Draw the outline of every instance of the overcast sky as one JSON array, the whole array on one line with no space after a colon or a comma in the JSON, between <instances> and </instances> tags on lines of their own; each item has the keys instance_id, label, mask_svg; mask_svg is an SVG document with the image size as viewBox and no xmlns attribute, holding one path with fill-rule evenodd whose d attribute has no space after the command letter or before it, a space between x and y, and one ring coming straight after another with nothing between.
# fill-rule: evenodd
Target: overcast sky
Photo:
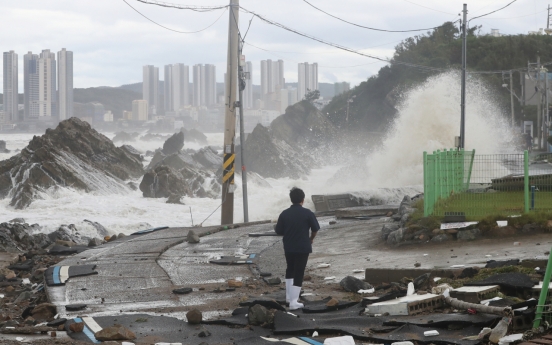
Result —
<instances>
[{"instance_id":1,"label":"overcast sky","mask_svg":"<svg viewBox=\"0 0 552 345\"><path fill-rule=\"evenodd\" d=\"M151 64L160 67L160 79L163 64L184 63L191 66L200 63L211 63L217 66L217 80L222 82L226 64L227 38L229 13L226 9L205 13L164 8L141 3L135 0L126 0L135 8L153 20L169 28L181 31L197 31L213 25L200 33L190 34L175 33L155 25L141 16L121 0L40 0L0 1L0 51L14 50L19 56L20 91L22 87L22 56L29 51L37 53L46 48L56 52L65 47L74 52L74 87L117 86L141 81L143 65ZM252 61L254 68L253 83L259 84L260 59L284 60L286 82L297 82L297 62L319 62L319 82L349 81L354 86L378 72L383 63L324 45L254 19L245 41L268 51L267 52L246 44L244 52L248 61ZM239 5L292 28L348 47L381 57L391 57L395 47L400 41L418 33L390 33L371 31L346 24L317 11L301 0L241 0ZM405 30L438 26L447 21L456 21L465 1L458 0L307 0L317 7L352 22L367 26L390 30ZM541 0L518 0L506 9L483 18L472 21L471 25L483 25L481 33L489 33L492 27L504 34L520 34L546 27L548 1ZM507 4L512 0L478 0L468 3L469 18L495 10ZM230 0L167 0L173 3L192 5L226 5ZM240 29L245 33L251 15L240 12Z\"/></svg>"}]
</instances>

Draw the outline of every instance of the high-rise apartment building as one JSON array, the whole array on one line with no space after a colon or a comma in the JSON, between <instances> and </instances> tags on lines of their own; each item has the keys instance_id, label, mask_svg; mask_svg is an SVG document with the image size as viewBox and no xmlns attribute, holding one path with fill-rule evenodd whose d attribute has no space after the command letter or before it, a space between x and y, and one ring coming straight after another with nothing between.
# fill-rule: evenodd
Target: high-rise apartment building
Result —
<instances>
[{"instance_id":1,"label":"high-rise apartment building","mask_svg":"<svg viewBox=\"0 0 552 345\"><path fill-rule=\"evenodd\" d=\"M3 52L3 109L5 113L5 117L8 121L15 122L19 120L18 115L18 55L13 51Z\"/></svg>"},{"instance_id":2,"label":"high-rise apartment building","mask_svg":"<svg viewBox=\"0 0 552 345\"><path fill-rule=\"evenodd\" d=\"M185 106L190 105L189 94L189 67L181 63L170 65L164 66L164 72L165 78L164 83L165 111L176 112Z\"/></svg>"},{"instance_id":3,"label":"high-rise apartment building","mask_svg":"<svg viewBox=\"0 0 552 345\"><path fill-rule=\"evenodd\" d=\"M38 54L34 54L29 52L24 55L24 108L25 120L32 119L37 119L39 115L39 58Z\"/></svg>"},{"instance_id":4,"label":"high-rise apartment building","mask_svg":"<svg viewBox=\"0 0 552 345\"><path fill-rule=\"evenodd\" d=\"M243 100L245 108L252 109L254 104L253 95L253 69L252 64L249 60L245 65L243 69L243 70L248 76L245 81L246 85L244 90L243 91L244 100Z\"/></svg>"},{"instance_id":5,"label":"high-rise apartment building","mask_svg":"<svg viewBox=\"0 0 552 345\"><path fill-rule=\"evenodd\" d=\"M157 109L159 105L158 100L159 73L159 69L152 65L143 66L143 83L142 87L143 91L143 100L146 100L149 108L149 112L147 112L153 116L157 115Z\"/></svg>"},{"instance_id":6,"label":"high-rise apartment building","mask_svg":"<svg viewBox=\"0 0 552 345\"><path fill-rule=\"evenodd\" d=\"M297 93L298 91L297 100L303 100L306 94L310 91L318 90L318 64L316 63L310 64L307 62L303 63L298 63L298 84Z\"/></svg>"},{"instance_id":7,"label":"high-rise apartment building","mask_svg":"<svg viewBox=\"0 0 552 345\"><path fill-rule=\"evenodd\" d=\"M39 57L38 64L38 97L38 107L39 105L38 117L48 117L55 116L57 111L56 102L56 56L47 49L42 51Z\"/></svg>"},{"instance_id":8,"label":"high-rise apartment building","mask_svg":"<svg viewBox=\"0 0 552 345\"><path fill-rule=\"evenodd\" d=\"M57 53L58 70L58 101L57 103L59 119L61 121L69 118L73 116L73 52L67 50L64 48Z\"/></svg>"},{"instance_id":9,"label":"high-rise apartment building","mask_svg":"<svg viewBox=\"0 0 552 345\"><path fill-rule=\"evenodd\" d=\"M202 65L198 64L193 66L193 106L197 107L202 106L212 106L217 103L216 84L216 66L210 64Z\"/></svg>"},{"instance_id":10,"label":"high-rise apartment building","mask_svg":"<svg viewBox=\"0 0 552 345\"><path fill-rule=\"evenodd\" d=\"M270 60L261 60L261 97L264 99L267 94L280 92L281 89L285 88L284 69L284 64L283 60L274 61Z\"/></svg>"},{"instance_id":11,"label":"high-rise apartment building","mask_svg":"<svg viewBox=\"0 0 552 345\"><path fill-rule=\"evenodd\" d=\"M148 119L148 104L146 100L134 100L132 103L132 119L136 121L147 121Z\"/></svg>"}]
</instances>

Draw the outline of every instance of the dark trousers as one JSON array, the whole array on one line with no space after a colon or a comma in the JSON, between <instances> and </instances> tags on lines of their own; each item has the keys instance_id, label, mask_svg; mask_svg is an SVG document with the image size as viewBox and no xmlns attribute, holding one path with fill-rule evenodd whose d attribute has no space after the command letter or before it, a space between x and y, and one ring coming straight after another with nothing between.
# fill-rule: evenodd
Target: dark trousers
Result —
<instances>
[{"instance_id":1,"label":"dark trousers","mask_svg":"<svg viewBox=\"0 0 552 345\"><path fill-rule=\"evenodd\" d=\"M302 284L305 270L309 255L309 253L295 253L285 252L285 256L287 264L285 279L294 279L293 285L301 288Z\"/></svg>"}]
</instances>

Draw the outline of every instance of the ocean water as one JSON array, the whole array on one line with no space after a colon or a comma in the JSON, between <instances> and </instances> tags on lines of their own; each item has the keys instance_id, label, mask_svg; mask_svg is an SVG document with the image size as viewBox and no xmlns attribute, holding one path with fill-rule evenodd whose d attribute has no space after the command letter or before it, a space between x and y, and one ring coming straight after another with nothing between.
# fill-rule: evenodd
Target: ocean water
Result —
<instances>
[{"instance_id":1,"label":"ocean water","mask_svg":"<svg viewBox=\"0 0 552 345\"><path fill-rule=\"evenodd\" d=\"M249 221L270 219L275 221L281 211L289 206L289 190L295 186L304 189L307 195L305 206L314 210L310 195L353 192L357 196L365 198L375 197L390 203L399 203L405 194L412 196L423 191L421 184L423 175L422 152L452 147L460 125L460 79L457 73L445 73L431 78L425 83L405 92L396 121L379 147L367 147L365 154L353 156L350 166L327 166L312 170L310 175L297 180L287 178L258 180L252 177L248 184L249 208ZM220 199L200 198L183 198L185 205L166 204L164 198L156 199L144 198L139 190L123 195L118 194L104 195L76 191L62 188L50 193L45 193L26 210L16 210L9 206L9 199L0 200L0 223L18 217L24 218L27 222L40 224L43 232L51 232L63 224L74 224L83 235L95 236L95 229L82 220L86 219L98 222L112 232L128 234L138 230L161 226L220 225ZM496 106L491 92L474 77L468 82L466 147L480 153L510 152L514 150L510 140L514 136L506 121L506 112ZM10 154L0 153L0 160L6 159L15 154L14 150L24 148L33 136L28 134L0 134L0 140L6 140ZM234 222L243 222L241 177L236 175L236 182ZM151 141L133 141L128 143L143 153L162 147L163 140ZM207 133L208 145L222 147L223 133ZM201 145L185 143L185 148L199 149ZM104 133L108 138L113 138L115 133ZM348 154L337 149L332 154ZM143 164L148 165L150 157Z\"/></svg>"}]
</instances>

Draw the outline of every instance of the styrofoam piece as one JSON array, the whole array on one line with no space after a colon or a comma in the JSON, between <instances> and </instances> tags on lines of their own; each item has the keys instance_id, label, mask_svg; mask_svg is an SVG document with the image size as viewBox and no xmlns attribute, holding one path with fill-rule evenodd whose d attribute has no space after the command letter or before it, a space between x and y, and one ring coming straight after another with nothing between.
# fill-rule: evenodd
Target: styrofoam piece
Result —
<instances>
[{"instance_id":1,"label":"styrofoam piece","mask_svg":"<svg viewBox=\"0 0 552 345\"><path fill-rule=\"evenodd\" d=\"M355 269L354 268L353 273L361 273L365 271L361 269L360 269Z\"/></svg>"},{"instance_id":2,"label":"styrofoam piece","mask_svg":"<svg viewBox=\"0 0 552 345\"><path fill-rule=\"evenodd\" d=\"M523 334L519 334L512 334L501 338L498 343L499 345L503 345L518 341L523 339Z\"/></svg>"},{"instance_id":3,"label":"styrofoam piece","mask_svg":"<svg viewBox=\"0 0 552 345\"><path fill-rule=\"evenodd\" d=\"M0 298L4 298L6 296L4 294L0 294Z\"/></svg>"},{"instance_id":4,"label":"styrofoam piece","mask_svg":"<svg viewBox=\"0 0 552 345\"><path fill-rule=\"evenodd\" d=\"M333 280L337 277L333 276L328 276L330 277L325 277L324 280Z\"/></svg>"},{"instance_id":5,"label":"styrofoam piece","mask_svg":"<svg viewBox=\"0 0 552 345\"><path fill-rule=\"evenodd\" d=\"M22 284L25 285L31 285L30 279L29 278L25 278L22 280Z\"/></svg>"},{"instance_id":6,"label":"styrofoam piece","mask_svg":"<svg viewBox=\"0 0 552 345\"><path fill-rule=\"evenodd\" d=\"M424 257L428 256L430 254L423 254Z\"/></svg>"},{"instance_id":7,"label":"styrofoam piece","mask_svg":"<svg viewBox=\"0 0 552 345\"><path fill-rule=\"evenodd\" d=\"M442 294L445 298L448 297L450 297L450 289L447 288Z\"/></svg>"},{"instance_id":8,"label":"styrofoam piece","mask_svg":"<svg viewBox=\"0 0 552 345\"><path fill-rule=\"evenodd\" d=\"M430 330L428 331L424 331L424 336L428 337L433 336L438 336L439 334L440 333L436 330Z\"/></svg>"},{"instance_id":9,"label":"styrofoam piece","mask_svg":"<svg viewBox=\"0 0 552 345\"><path fill-rule=\"evenodd\" d=\"M407 292L407 296L409 296L413 295L415 291L414 286L414 285L411 281L408 285Z\"/></svg>"},{"instance_id":10,"label":"styrofoam piece","mask_svg":"<svg viewBox=\"0 0 552 345\"><path fill-rule=\"evenodd\" d=\"M130 342L122 342L122 344L120 345L136 345L134 343ZM169 344L171 343L167 343L165 344Z\"/></svg>"},{"instance_id":11,"label":"styrofoam piece","mask_svg":"<svg viewBox=\"0 0 552 345\"><path fill-rule=\"evenodd\" d=\"M486 257L492 257L492 255L488 255L490 254L486 255L484 256Z\"/></svg>"},{"instance_id":12,"label":"styrofoam piece","mask_svg":"<svg viewBox=\"0 0 552 345\"><path fill-rule=\"evenodd\" d=\"M414 345L414 343L410 341L400 341L402 342L396 342L390 344L392 345Z\"/></svg>"},{"instance_id":13,"label":"styrofoam piece","mask_svg":"<svg viewBox=\"0 0 552 345\"><path fill-rule=\"evenodd\" d=\"M451 265L450 268L462 268L466 266L464 265L458 264L460 265Z\"/></svg>"},{"instance_id":14,"label":"styrofoam piece","mask_svg":"<svg viewBox=\"0 0 552 345\"><path fill-rule=\"evenodd\" d=\"M328 268L332 265L327 263L323 263L321 264L320 264L316 267L319 268Z\"/></svg>"},{"instance_id":15,"label":"styrofoam piece","mask_svg":"<svg viewBox=\"0 0 552 345\"><path fill-rule=\"evenodd\" d=\"M326 338L324 342L324 345L355 345L354 338L351 336L342 336L340 337Z\"/></svg>"},{"instance_id":16,"label":"styrofoam piece","mask_svg":"<svg viewBox=\"0 0 552 345\"><path fill-rule=\"evenodd\" d=\"M171 343L162 342L158 343L155 343L155 345L182 345L182 343ZM129 343L123 342L122 345L128 344L132 344L134 343Z\"/></svg>"},{"instance_id":17,"label":"styrofoam piece","mask_svg":"<svg viewBox=\"0 0 552 345\"><path fill-rule=\"evenodd\" d=\"M434 277L433 280L435 282L437 282L443 278L439 277Z\"/></svg>"},{"instance_id":18,"label":"styrofoam piece","mask_svg":"<svg viewBox=\"0 0 552 345\"><path fill-rule=\"evenodd\" d=\"M319 335L317 331L315 331L312 333L312 337L317 337Z\"/></svg>"},{"instance_id":19,"label":"styrofoam piece","mask_svg":"<svg viewBox=\"0 0 552 345\"><path fill-rule=\"evenodd\" d=\"M16 337L16 341L22 342L26 339L24 337Z\"/></svg>"},{"instance_id":20,"label":"styrofoam piece","mask_svg":"<svg viewBox=\"0 0 552 345\"><path fill-rule=\"evenodd\" d=\"M443 230L452 229L456 229L465 228L471 225L477 224L479 222L460 222L456 223L442 223L440 229Z\"/></svg>"},{"instance_id":21,"label":"styrofoam piece","mask_svg":"<svg viewBox=\"0 0 552 345\"><path fill-rule=\"evenodd\" d=\"M362 289L357 291L357 293L362 294L370 294L375 292L375 289L373 288L369 289L363 290Z\"/></svg>"},{"instance_id":22,"label":"styrofoam piece","mask_svg":"<svg viewBox=\"0 0 552 345\"><path fill-rule=\"evenodd\" d=\"M508 225L508 221L496 221L496 222L499 228L500 227L504 227Z\"/></svg>"}]
</instances>

